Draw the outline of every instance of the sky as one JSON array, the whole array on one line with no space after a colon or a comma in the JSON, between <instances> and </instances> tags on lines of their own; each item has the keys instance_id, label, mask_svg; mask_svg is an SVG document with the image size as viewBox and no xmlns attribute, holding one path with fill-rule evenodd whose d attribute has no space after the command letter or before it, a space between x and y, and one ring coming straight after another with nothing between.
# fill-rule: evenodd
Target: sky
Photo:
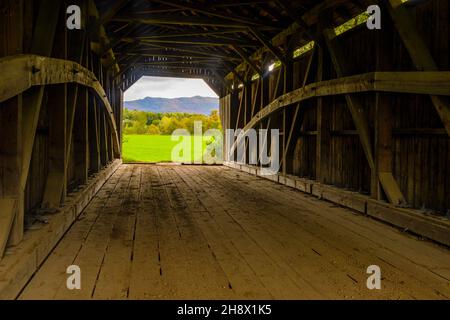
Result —
<instances>
[{"instance_id":1,"label":"sky","mask_svg":"<svg viewBox=\"0 0 450 320\"><path fill-rule=\"evenodd\" d=\"M124 97L125 101L129 101L142 99L146 97L174 98L200 96L217 98L217 96L211 88L201 79L185 79L177 78L155 77L148 77L144 76L124 93Z\"/></svg>"}]
</instances>

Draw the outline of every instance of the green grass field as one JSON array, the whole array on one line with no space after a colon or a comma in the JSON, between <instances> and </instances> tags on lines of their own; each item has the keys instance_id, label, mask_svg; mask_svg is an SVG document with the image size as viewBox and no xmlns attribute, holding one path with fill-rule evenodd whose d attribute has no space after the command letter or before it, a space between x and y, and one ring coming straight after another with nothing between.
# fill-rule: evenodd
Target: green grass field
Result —
<instances>
[{"instance_id":1,"label":"green grass field","mask_svg":"<svg viewBox=\"0 0 450 320\"><path fill-rule=\"evenodd\" d=\"M163 135L123 135L123 162L172 162L171 154L173 149L179 142L175 141L171 141L171 136ZM202 153L198 152L194 154L194 143L192 138L191 149L191 155L183 155L183 162L191 162L201 160ZM205 150L207 143L211 138L207 137L203 137L203 150Z\"/></svg>"}]
</instances>

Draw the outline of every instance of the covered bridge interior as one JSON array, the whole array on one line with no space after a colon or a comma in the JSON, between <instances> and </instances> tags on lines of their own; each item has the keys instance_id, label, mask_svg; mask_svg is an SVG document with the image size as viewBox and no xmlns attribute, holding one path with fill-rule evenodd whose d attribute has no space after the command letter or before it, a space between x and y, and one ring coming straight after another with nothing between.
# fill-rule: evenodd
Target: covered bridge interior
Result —
<instances>
[{"instance_id":1,"label":"covered bridge interior","mask_svg":"<svg viewBox=\"0 0 450 320\"><path fill-rule=\"evenodd\" d=\"M265 1L203 0L0 0L0 299L80 298L116 299L217 298L281 298L449 299L450 293L450 105L449 1L445 0L269 0ZM279 139L266 141L267 145L279 144L279 170L266 176L261 152L253 162L250 139L224 135L224 146L232 148L221 166L142 164L122 164L121 152L123 93L143 76L201 78L220 96L220 116L224 130L279 129ZM67 267L74 264L81 268L83 283L80 291L66 288ZM366 285L368 266L379 266L383 274L381 290L369 290ZM381 29L368 29L366 8L377 4L381 10ZM72 29L67 26L73 4L81 8L81 29ZM246 149L241 158L237 157L235 147L242 142Z\"/></svg>"}]
</instances>

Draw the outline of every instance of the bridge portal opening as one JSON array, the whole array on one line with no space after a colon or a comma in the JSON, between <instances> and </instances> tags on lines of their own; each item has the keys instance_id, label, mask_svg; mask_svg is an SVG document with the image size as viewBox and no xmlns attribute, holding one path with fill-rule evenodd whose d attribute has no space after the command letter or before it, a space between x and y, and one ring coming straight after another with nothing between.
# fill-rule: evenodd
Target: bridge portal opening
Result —
<instances>
[{"instance_id":1,"label":"bridge portal opening","mask_svg":"<svg viewBox=\"0 0 450 320\"><path fill-rule=\"evenodd\" d=\"M221 127L219 112L219 100L217 94L201 79L193 79L166 77L157 77L143 76L124 93L123 130L122 145L124 162L131 163L158 163L163 162L180 163L203 163L207 161L204 155L206 150L219 142L214 133L221 133Z\"/></svg>"}]
</instances>

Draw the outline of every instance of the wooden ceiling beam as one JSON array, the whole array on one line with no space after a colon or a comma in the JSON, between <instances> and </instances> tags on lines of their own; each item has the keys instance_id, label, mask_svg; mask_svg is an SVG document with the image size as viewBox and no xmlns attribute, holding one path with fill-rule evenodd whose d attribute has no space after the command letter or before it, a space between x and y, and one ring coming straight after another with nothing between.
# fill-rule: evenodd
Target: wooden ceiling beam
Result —
<instances>
[{"instance_id":1,"label":"wooden ceiling beam","mask_svg":"<svg viewBox=\"0 0 450 320\"><path fill-rule=\"evenodd\" d=\"M268 1L266 0L261 0L257 1L245 0L240 1L238 0L228 0L226 1L221 1L218 3L211 3L208 7L208 8L225 7L230 7L240 5L252 5L256 4L265 3Z\"/></svg>"},{"instance_id":2,"label":"wooden ceiling beam","mask_svg":"<svg viewBox=\"0 0 450 320\"><path fill-rule=\"evenodd\" d=\"M261 70L253 61L248 58L246 53L240 48L236 46L231 46L232 49L237 52L246 63L257 73L261 76L263 75L262 71Z\"/></svg>"},{"instance_id":3,"label":"wooden ceiling beam","mask_svg":"<svg viewBox=\"0 0 450 320\"><path fill-rule=\"evenodd\" d=\"M266 38L261 32L254 28L248 28L262 44L279 60L280 60L285 66L288 59L286 59L286 58L280 50L271 43L271 41Z\"/></svg>"},{"instance_id":4,"label":"wooden ceiling beam","mask_svg":"<svg viewBox=\"0 0 450 320\"><path fill-rule=\"evenodd\" d=\"M109 44L104 47L100 55L101 56L105 55L110 49L114 50L113 49L122 42L121 38L111 38ZM127 31L122 33L122 37L124 37L128 36L134 32L136 31L136 24L135 24L132 22L128 28L128 30Z\"/></svg>"},{"instance_id":5,"label":"wooden ceiling beam","mask_svg":"<svg viewBox=\"0 0 450 320\"><path fill-rule=\"evenodd\" d=\"M150 46L157 48L163 49L164 50L168 49L177 51L182 52L187 52L193 54L200 54L208 56L226 59L229 58L234 58L234 57L238 60L241 60L233 55L226 55L223 53L220 54L215 52L211 51L196 49L191 46L180 46L175 44L167 45L161 45L154 43L145 43L145 45Z\"/></svg>"},{"instance_id":6,"label":"wooden ceiling beam","mask_svg":"<svg viewBox=\"0 0 450 320\"><path fill-rule=\"evenodd\" d=\"M160 65L162 66L154 65L148 65L144 63L135 63L134 66L144 67L148 67L157 70L171 70L175 69L180 70L192 70L204 72L210 72L216 67L205 67L204 65L188 66L190 65L185 66L179 65Z\"/></svg>"},{"instance_id":7,"label":"wooden ceiling beam","mask_svg":"<svg viewBox=\"0 0 450 320\"><path fill-rule=\"evenodd\" d=\"M153 1L182 9L194 11L200 13L207 15L241 23L246 25L261 26L261 23L247 18L235 15L228 15L224 13L217 12L210 9L206 9L202 7L191 4L183 3L176 0L172 0L168 1L164 0L151 0Z\"/></svg>"},{"instance_id":8,"label":"wooden ceiling beam","mask_svg":"<svg viewBox=\"0 0 450 320\"><path fill-rule=\"evenodd\" d=\"M231 46L229 45L248 47L258 47L260 46L258 42L248 41L241 41L237 40L231 41L217 38L215 39L209 38L195 37L180 37L168 39L151 39L145 38L145 39L138 37L134 37L132 38L122 38L121 41L124 42L132 42L136 39L140 40L141 43L155 43L166 44L164 43L173 44L186 44L193 45L216 46Z\"/></svg>"},{"instance_id":9,"label":"wooden ceiling beam","mask_svg":"<svg viewBox=\"0 0 450 320\"><path fill-rule=\"evenodd\" d=\"M348 0L323 0L305 13L301 15L301 20L303 20L308 28L317 23L320 13L328 9L336 7L343 4L348 3ZM296 33L306 31L306 29L300 25L296 18L296 20L289 27L280 32L272 38L272 44L276 44L283 41L287 36L292 35ZM251 55L249 59L255 59L261 55L267 48L260 48L255 52ZM244 60L237 68L238 70L244 68L245 64ZM230 72L226 77L231 77L234 75ZM279 6L282 6L283 4L278 3ZM260 28L259 31L263 31ZM310 38L310 36L307 37Z\"/></svg>"},{"instance_id":10,"label":"wooden ceiling beam","mask_svg":"<svg viewBox=\"0 0 450 320\"><path fill-rule=\"evenodd\" d=\"M135 14L133 15L126 15L113 18L112 21L125 22L136 21L137 23L155 25L179 25L202 26L215 27L238 28L242 29L251 26L257 26L262 29L267 30L275 30L280 29L279 27L262 25L262 24L252 25L245 23L236 22L229 20L217 18L213 19L206 17L195 16L173 15L149 15L144 18Z\"/></svg>"},{"instance_id":11,"label":"wooden ceiling beam","mask_svg":"<svg viewBox=\"0 0 450 320\"><path fill-rule=\"evenodd\" d=\"M100 24L104 24L103 25L109 22L120 10L130 2L130 0L113 0L114 4L110 6L109 10L102 15L101 14L100 20Z\"/></svg>"},{"instance_id":12,"label":"wooden ceiling beam","mask_svg":"<svg viewBox=\"0 0 450 320\"><path fill-rule=\"evenodd\" d=\"M162 66L171 65L178 65L183 66L181 65L190 66L196 66L202 64L209 67L210 66L216 66L219 68L223 68L216 62L218 61L204 60L174 60L164 61L166 60L147 61L143 61L139 62L139 64L152 65L158 66L158 65Z\"/></svg>"},{"instance_id":13,"label":"wooden ceiling beam","mask_svg":"<svg viewBox=\"0 0 450 320\"><path fill-rule=\"evenodd\" d=\"M173 53L165 51L159 51L155 52L149 51L147 51L144 53L126 52L122 53L118 52L117 55L121 57L126 56L134 56L138 55L144 57L151 57L176 58L180 58L203 59L207 59L205 58L217 60L236 61L240 61L240 58L211 57L206 54L205 55L199 54L198 55L178 53L174 52Z\"/></svg>"},{"instance_id":14,"label":"wooden ceiling beam","mask_svg":"<svg viewBox=\"0 0 450 320\"><path fill-rule=\"evenodd\" d=\"M136 38L143 39L162 39L171 38L182 37L203 36L212 36L228 34L234 34L238 32L246 32L248 28L242 28L241 30L236 28L232 29L230 29L218 31L202 31L194 32L188 33L190 32L184 32L165 34L156 34L152 33L152 35L141 35Z\"/></svg>"},{"instance_id":15,"label":"wooden ceiling beam","mask_svg":"<svg viewBox=\"0 0 450 320\"><path fill-rule=\"evenodd\" d=\"M204 79L210 78L213 79L214 77L209 75L193 74L184 73L178 72L165 71L163 72L151 70L141 70L141 74L144 76L161 77L166 77L183 78Z\"/></svg>"}]
</instances>

